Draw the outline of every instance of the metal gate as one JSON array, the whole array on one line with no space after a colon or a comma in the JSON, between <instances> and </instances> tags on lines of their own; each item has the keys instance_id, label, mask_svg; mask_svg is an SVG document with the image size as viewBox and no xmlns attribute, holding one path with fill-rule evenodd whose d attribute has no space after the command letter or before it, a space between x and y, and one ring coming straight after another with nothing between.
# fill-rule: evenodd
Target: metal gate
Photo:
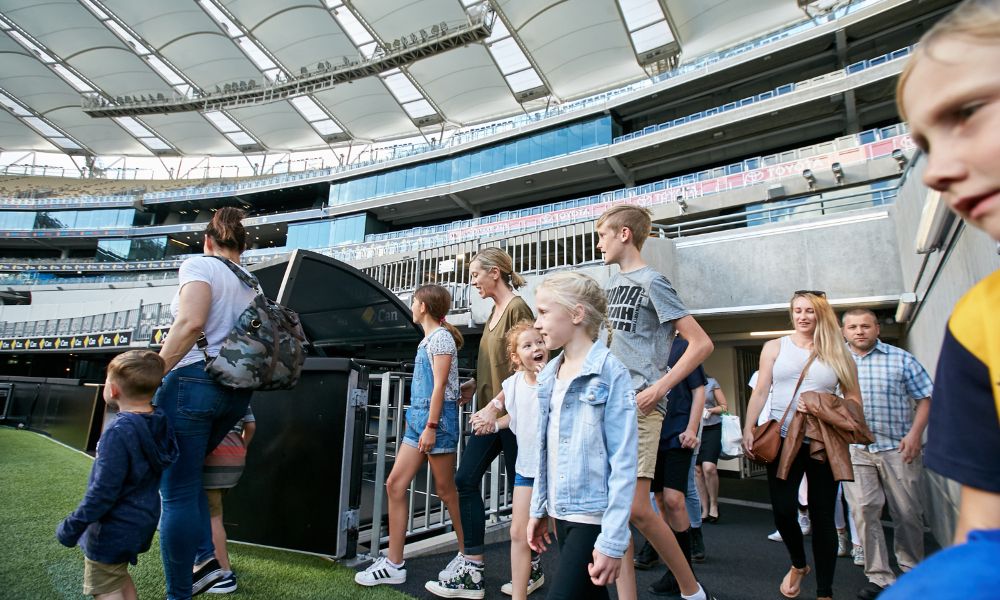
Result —
<instances>
[{"instance_id":1,"label":"metal gate","mask_svg":"<svg viewBox=\"0 0 1000 600\"><path fill-rule=\"evenodd\" d=\"M739 405L739 413L745 422L749 400L752 390L747 384L754 373L758 370L760 360L761 346L754 347L736 347L737 381L736 385ZM746 478L766 475L766 468L762 465L748 460L745 456L741 456L741 477Z\"/></svg>"}]
</instances>

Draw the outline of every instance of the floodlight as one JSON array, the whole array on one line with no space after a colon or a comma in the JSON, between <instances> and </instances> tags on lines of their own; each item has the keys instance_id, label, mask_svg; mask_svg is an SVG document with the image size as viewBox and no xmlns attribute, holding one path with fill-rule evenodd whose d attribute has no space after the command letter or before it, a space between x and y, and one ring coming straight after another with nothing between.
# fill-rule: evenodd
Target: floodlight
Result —
<instances>
[{"instance_id":1,"label":"floodlight","mask_svg":"<svg viewBox=\"0 0 1000 600\"><path fill-rule=\"evenodd\" d=\"M831 165L831 169L836 180L838 184L842 184L844 181L844 172L842 166L839 162L835 162Z\"/></svg>"},{"instance_id":2,"label":"floodlight","mask_svg":"<svg viewBox=\"0 0 1000 600\"><path fill-rule=\"evenodd\" d=\"M917 304L917 297L915 293L911 292L906 292L900 295L894 318L897 323L904 323L909 322L913 315Z\"/></svg>"},{"instance_id":3,"label":"floodlight","mask_svg":"<svg viewBox=\"0 0 1000 600\"><path fill-rule=\"evenodd\" d=\"M951 222L952 214L948 208L946 202L942 201L940 192L929 189L923 208L918 226L915 244L915 252L919 254L926 254L940 248L944 234Z\"/></svg>"},{"instance_id":4,"label":"floodlight","mask_svg":"<svg viewBox=\"0 0 1000 600\"><path fill-rule=\"evenodd\" d=\"M817 180L811 169L803 169L802 174L803 178L807 181L810 190L814 189L817 182Z\"/></svg>"},{"instance_id":5,"label":"floodlight","mask_svg":"<svg viewBox=\"0 0 1000 600\"><path fill-rule=\"evenodd\" d=\"M908 160L905 154L902 149L894 149L891 155L898 165L900 172L906 167Z\"/></svg>"}]
</instances>

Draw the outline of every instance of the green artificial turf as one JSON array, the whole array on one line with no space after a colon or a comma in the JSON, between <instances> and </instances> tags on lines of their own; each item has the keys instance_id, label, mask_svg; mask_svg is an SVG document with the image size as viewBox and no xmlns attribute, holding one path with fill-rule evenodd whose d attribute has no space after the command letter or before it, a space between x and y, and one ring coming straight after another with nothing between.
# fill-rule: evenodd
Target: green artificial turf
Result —
<instances>
[{"instance_id":1,"label":"green artificial turf","mask_svg":"<svg viewBox=\"0 0 1000 600\"><path fill-rule=\"evenodd\" d=\"M0 426L0 598L21 600L82 599L83 555L79 548L65 548L53 537L57 523L74 509L84 494L92 460L86 456L57 444L35 433ZM386 588L362 588L353 583L353 570L315 556L235 544L230 544L230 557L238 577L238 591L226 596L206 595L202 597L227 597L264 600L288 599L319 600L398 600L412 597ZM166 597L157 537L150 551L140 556L138 565L129 569L141 599Z\"/></svg>"}]
</instances>

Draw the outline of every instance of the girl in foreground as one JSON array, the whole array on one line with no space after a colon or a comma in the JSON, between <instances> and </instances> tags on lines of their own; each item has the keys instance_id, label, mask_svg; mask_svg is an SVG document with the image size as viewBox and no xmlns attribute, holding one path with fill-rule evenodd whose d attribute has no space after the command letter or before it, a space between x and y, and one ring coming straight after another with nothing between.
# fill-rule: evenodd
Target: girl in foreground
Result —
<instances>
[{"instance_id":1,"label":"girl in foreground","mask_svg":"<svg viewBox=\"0 0 1000 600\"><path fill-rule=\"evenodd\" d=\"M600 343L594 343L607 316L605 292L593 278L577 273L558 273L547 278L539 287L536 296L537 318L535 324L549 350L562 348L563 352L546 366L540 375L538 391L539 421L538 474L534 481L527 534L530 548L543 553L551 542L549 518L554 518L560 552L557 583L551 587L550 600L578 600L582 598L608 598L607 585L615 582L630 539L628 522L637 474L637 421L635 395L627 369Z\"/></svg>"}]
</instances>

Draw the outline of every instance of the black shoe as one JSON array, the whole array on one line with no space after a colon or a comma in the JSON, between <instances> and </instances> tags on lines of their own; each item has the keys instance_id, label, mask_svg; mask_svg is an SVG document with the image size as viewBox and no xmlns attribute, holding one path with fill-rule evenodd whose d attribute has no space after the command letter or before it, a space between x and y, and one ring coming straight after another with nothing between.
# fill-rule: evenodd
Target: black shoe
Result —
<instances>
[{"instance_id":1,"label":"black shoe","mask_svg":"<svg viewBox=\"0 0 1000 600\"><path fill-rule=\"evenodd\" d=\"M679 596L680 592L680 587L674 575L668 570L660 580L650 585L648 589L650 594L661 596Z\"/></svg>"},{"instance_id":2,"label":"black shoe","mask_svg":"<svg viewBox=\"0 0 1000 600\"><path fill-rule=\"evenodd\" d=\"M857 597L860 600L875 600L885 588L869 581L864 587L859 590Z\"/></svg>"},{"instance_id":3,"label":"black shoe","mask_svg":"<svg viewBox=\"0 0 1000 600\"><path fill-rule=\"evenodd\" d=\"M201 567L194 572L193 577L192 596L201 594L217 582L223 578L223 571L220 565L216 559L212 558Z\"/></svg>"},{"instance_id":4,"label":"black shoe","mask_svg":"<svg viewBox=\"0 0 1000 600\"><path fill-rule=\"evenodd\" d=\"M634 565L636 569L643 570L648 570L656 566L659 561L659 557L655 549L647 540L641 549L634 557Z\"/></svg>"},{"instance_id":5,"label":"black shoe","mask_svg":"<svg viewBox=\"0 0 1000 600\"><path fill-rule=\"evenodd\" d=\"M692 528L690 529L691 535L691 561L699 563L704 562L706 558L705 547L701 528Z\"/></svg>"}]
</instances>

